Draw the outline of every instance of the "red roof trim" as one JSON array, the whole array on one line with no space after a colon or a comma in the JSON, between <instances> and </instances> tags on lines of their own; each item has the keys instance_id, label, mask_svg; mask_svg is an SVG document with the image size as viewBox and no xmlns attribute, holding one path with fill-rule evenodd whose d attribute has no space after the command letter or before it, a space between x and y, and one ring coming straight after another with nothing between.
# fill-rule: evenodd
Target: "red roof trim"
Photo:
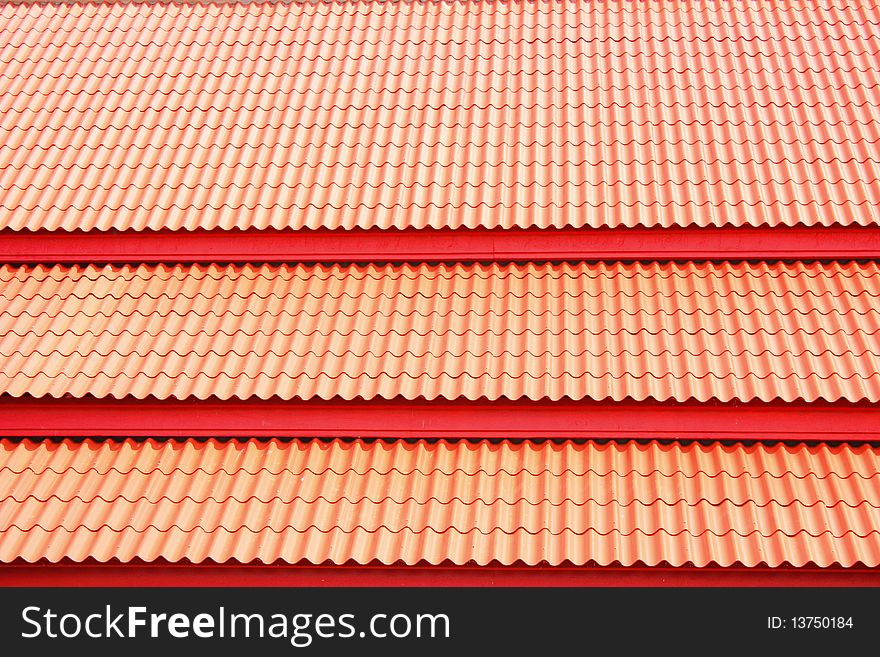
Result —
<instances>
[{"instance_id":1,"label":"red roof trim","mask_svg":"<svg viewBox=\"0 0 880 657\"><path fill-rule=\"evenodd\" d=\"M0 586L27 586L54 587L77 586L112 587L287 587L291 586L322 587L344 586L349 587L522 587L647 586L666 587L714 586L721 587L777 586L784 587L811 586L880 587L880 569L856 568L836 568L646 567L544 567L500 566L496 567L438 566L309 566L228 564L200 565L157 562L124 564L34 564L18 563L0 566Z\"/></svg>"},{"instance_id":2,"label":"red roof trim","mask_svg":"<svg viewBox=\"0 0 880 657\"><path fill-rule=\"evenodd\" d=\"M628 439L796 440L849 441L880 440L880 405L868 403L782 402L719 403L626 401L622 402L497 400L353 400L349 401L232 399L228 400L169 399L19 398L4 396L0 398L0 434L8 436L121 436L255 437L472 438L551 439L557 438Z\"/></svg>"},{"instance_id":3,"label":"red roof trim","mask_svg":"<svg viewBox=\"0 0 880 657\"><path fill-rule=\"evenodd\" d=\"M273 230L113 231L0 231L0 261L17 264L52 263L191 263L304 262L431 262L585 260L701 260L860 259L880 257L880 227L853 226L845 227L714 227L539 229L509 229Z\"/></svg>"}]
</instances>

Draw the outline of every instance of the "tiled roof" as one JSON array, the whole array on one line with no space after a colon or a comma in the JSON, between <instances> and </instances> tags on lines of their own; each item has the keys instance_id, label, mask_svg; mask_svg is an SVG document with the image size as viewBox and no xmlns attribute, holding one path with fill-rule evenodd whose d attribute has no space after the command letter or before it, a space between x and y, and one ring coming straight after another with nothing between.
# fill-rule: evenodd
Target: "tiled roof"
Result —
<instances>
[{"instance_id":1,"label":"tiled roof","mask_svg":"<svg viewBox=\"0 0 880 657\"><path fill-rule=\"evenodd\" d=\"M7 422L23 405L37 411L27 435L49 436L46 416L95 424L84 441L0 438L0 563L165 560L175 563L880 566L880 448L848 432L880 403L880 262L778 260L821 249L784 251L770 262L556 262L540 245L521 258L530 264L331 264L344 259L338 232L319 231L332 255L301 246L317 233L297 229L372 229L373 245L390 235L483 238L483 249L511 261L508 228L569 228L534 233L556 243L575 232L581 240L674 241L669 226L724 247L684 252L768 255L731 247L751 226L764 241L787 225L805 245L839 226L838 241L880 228L880 3L841 0L450 1L441 2L8 2L0 5L0 239L25 239L26 260L46 266L0 265L0 398L7 435L23 423ZM576 434L588 440L341 440L390 433L388 417L400 414L397 436L470 423L468 413L593 412ZM613 413L647 413L650 438L765 414L756 443L602 441ZM212 243L292 239L319 264L214 265ZM124 253L153 253L161 238L180 246L171 261L204 265L88 266L101 252L89 239L154 239ZM827 410L819 444L762 444ZM187 430L212 412L259 416L259 427ZM109 433L124 417L163 416L157 427ZM198 431L274 438L197 441ZM358 408L364 415L322 425L323 415ZM715 422L677 432L700 412ZM96 435L146 435L150 438L95 441ZM310 411L315 431L289 419ZM344 232L351 252L364 231Z\"/></svg>"},{"instance_id":2,"label":"tiled roof","mask_svg":"<svg viewBox=\"0 0 880 657\"><path fill-rule=\"evenodd\" d=\"M10 395L187 398L408 398L612 399L701 400L880 400L880 274L877 263L787 264L615 264L558 265L282 266L72 267L0 268L0 392Z\"/></svg>"},{"instance_id":3,"label":"tiled roof","mask_svg":"<svg viewBox=\"0 0 880 657\"><path fill-rule=\"evenodd\" d=\"M133 560L346 563L550 563L743 565L880 565L880 450L872 447L700 445L644 443L378 442L158 442L0 442L0 560Z\"/></svg>"},{"instance_id":4,"label":"tiled roof","mask_svg":"<svg viewBox=\"0 0 880 657\"><path fill-rule=\"evenodd\" d=\"M648 1L573 2L539 0L524 2L69 3L4 3L0 15L0 228L37 229L393 227L878 224L880 120L877 63L880 52L880 9L875 2L737 0L732 2Z\"/></svg>"}]
</instances>

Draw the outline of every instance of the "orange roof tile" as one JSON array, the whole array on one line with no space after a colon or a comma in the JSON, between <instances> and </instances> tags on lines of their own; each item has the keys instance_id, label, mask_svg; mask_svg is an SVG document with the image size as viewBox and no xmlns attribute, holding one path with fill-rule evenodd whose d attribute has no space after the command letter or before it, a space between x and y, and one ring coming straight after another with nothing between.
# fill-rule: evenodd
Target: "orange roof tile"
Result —
<instances>
[{"instance_id":1,"label":"orange roof tile","mask_svg":"<svg viewBox=\"0 0 880 657\"><path fill-rule=\"evenodd\" d=\"M540 0L529 2L60 3L4 3L0 18L0 228L37 229L392 227L878 224L880 125L878 74L880 10L876 2L738 0L712 3L681 0L570 2Z\"/></svg>"},{"instance_id":2,"label":"orange roof tile","mask_svg":"<svg viewBox=\"0 0 880 657\"><path fill-rule=\"evenodd\" d=\"M71 267L0 267L0 394L41 396L270 398L461 398L723 400L880 400L880 267L877 263L785 264L619 264L422 266Z\"/></svg>"},{"instance_id":3,"label":"orange roof tile","mask_svg":"<svg viewBox=\"0 0 880 657\"><path fill-rule=\"evenodd\" d=\"M160 442L0 442L0 560L120 559L263 562L360 563L549 563L744 565L880 565L880 449L870 447L701 445L645 443L377 442Z\"/></svg>"}]
</instances>

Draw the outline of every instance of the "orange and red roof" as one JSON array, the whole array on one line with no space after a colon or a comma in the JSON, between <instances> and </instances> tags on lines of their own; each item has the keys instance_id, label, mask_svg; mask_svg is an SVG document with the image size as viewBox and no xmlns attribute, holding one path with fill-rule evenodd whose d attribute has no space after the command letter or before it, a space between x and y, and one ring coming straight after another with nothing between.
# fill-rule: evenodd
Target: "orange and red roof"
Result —
<instances>
[{"instance_id":1,"label":"orange and red roof","mask_svg":"<svg viewBox=\"0 0 880 657\"><path fill-rule=\"evenodd\" d=\"M0 476L0 562L12 565L90 563L521 566L876 569L880 564L880 453L872 443L880 428L880 91L880 5L833 0L436 2L394 3L363 1L327 3L7 3L0 6L0 259Z\"/></svg>"}]
</instances>

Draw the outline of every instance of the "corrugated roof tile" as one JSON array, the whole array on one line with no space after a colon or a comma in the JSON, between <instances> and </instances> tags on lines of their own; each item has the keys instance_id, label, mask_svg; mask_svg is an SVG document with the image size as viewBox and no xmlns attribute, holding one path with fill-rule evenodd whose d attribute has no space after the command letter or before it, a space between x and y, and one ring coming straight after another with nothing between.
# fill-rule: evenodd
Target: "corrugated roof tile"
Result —
<instances>
[{"instance_id":1,"label":"corrugated roof tile","mask_svg":"<svg viewBox=\"0 0 880 657\"><path fill-rule=\"evenodd\" d=\"M878 224L880 189L878 66L880 10L876 2L859 3L858 12L841 2L742 0L735 2L583 2L540 0L535 2L77 3L9 3L0 7L0 229L294 228Z\"/></svg>"},{"instance_id":2,"label":"corrugated roof tile","mask_svg":"<svg viewBox=\"0 0 880 657\"><path fill-rule=\"evenodd\" d=\"M601 264L560 265L318 266L0 267L0 394L40 396L278 398L466 398L720 400L880 400L880 274L877 263Z\"/></svg>"},{"instance_id":3,"label":"corrugated roof tile","mask_svg":"<svg viewBox=\"0 0 880 657\"><path fill-rule=\"evenodd\" d=\"M270 441L86 442L0 442L0 561L145 559L288 562L479 563L667 564L671 565L880 565L880 450L867 446L816 446L563 442L369 442Z\"/></svg>"}]
</instances>

